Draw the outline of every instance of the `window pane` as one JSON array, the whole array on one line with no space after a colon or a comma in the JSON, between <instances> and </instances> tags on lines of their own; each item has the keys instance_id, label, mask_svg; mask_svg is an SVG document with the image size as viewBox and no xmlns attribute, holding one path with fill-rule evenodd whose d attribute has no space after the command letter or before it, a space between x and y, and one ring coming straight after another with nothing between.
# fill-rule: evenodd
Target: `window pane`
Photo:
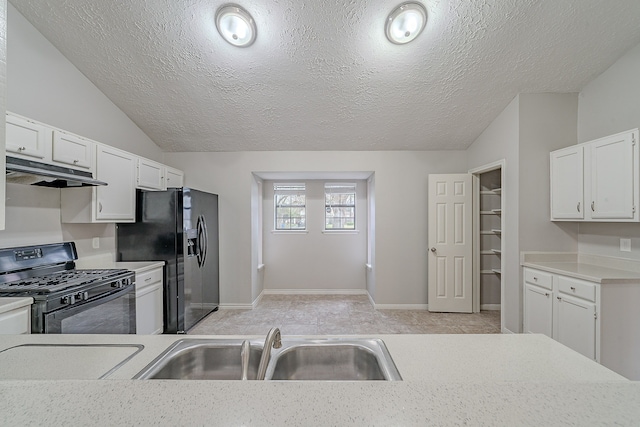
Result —
<instances>
[{"instance_id":1,"label":"window pane","mask_svg":"<svg viewBox=\"0 0 640 427\"><path fill-rule=\"evenodd\" d=\"M335 194L325 193L325 199L326 203L325 210L325 229L340 230L355 230L355 193L343 193ZM325 187L325 191L329 191L329 187Z\"/></svg>"},{"instance_id":2,"label":"window pane","mask_svg":"<svg viewBox=\"0 0 640 427\"><path fill-rule=\"evenodd\" d=\"M306 212L305 205L306 201L305 188L305 184L274 184L275 226L276 230L306 230Z\"/></svg>"}]
</instances>

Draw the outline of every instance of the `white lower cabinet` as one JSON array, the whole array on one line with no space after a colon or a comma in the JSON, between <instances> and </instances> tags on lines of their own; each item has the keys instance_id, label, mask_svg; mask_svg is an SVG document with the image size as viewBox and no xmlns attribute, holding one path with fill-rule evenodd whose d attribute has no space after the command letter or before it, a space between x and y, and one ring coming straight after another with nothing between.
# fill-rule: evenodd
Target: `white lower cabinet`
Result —
<instances>
[{"instance_id":1,"label":"white lower cabinet","mask_svg":"<svg viewBox=\"0 0 640 427\"><path fill-rule=\"evenodd\" d=\"M593 360L630 379L640 380L640 345L636 325L640 324L640 283L597 283L525 267L523 271L524 281L524 333L542 333Z\"/></svg>"},{"instance_id":2,"label":"white lower cabinet","mask_svg":"<svg viewBox=\"0 0 640 427\"><path fill-rule=\"evenodd\" d=\"M28 304L8 310L0 312L0 335L13 334L31 334L31 305L29 302Z\"/></svg>"},{"instance_id":3,"label":"white lower cabinet","mask_svg":"<svg viewBox=\"0 0 640 427\"><path fill-rule=\"evenodd\" d=\"M538 333L553 337L553 326L552 322L553 318L553 302L552 291L525 282L525 305L524 309L525 319L525 333Z\"/></svg>"},{"instance_id":4,"label":"white lower cabinet","mask_svg":"<svg viewBox=\"0 0 640 427\"><path fill-rule=\"evenodd\" d=\"M596 352L596 307L595 303L590 302L564 295L560 293L556 298L557 302L557 316L555 338L559 342L592 359L597 361Z\"/></svg>"},{"instance_id":5,"label":"white lower cabinet","mask_svg":"<svg viewBox=\"0 0 640 427\"><path fill-rule=\"evenodd\" d=\"M136 334L159 334L163 332L163 267L152 269L141 273L136 273Z\"/></svg>"}]
</instances>

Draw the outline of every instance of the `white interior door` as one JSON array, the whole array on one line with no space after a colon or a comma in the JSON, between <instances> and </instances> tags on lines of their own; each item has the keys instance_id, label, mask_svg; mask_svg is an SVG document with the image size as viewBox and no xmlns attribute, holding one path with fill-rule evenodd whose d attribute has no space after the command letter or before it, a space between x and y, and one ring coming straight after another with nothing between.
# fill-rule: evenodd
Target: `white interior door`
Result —
<instances>
[{"instance_id":1,"label":"white interior door","mask_svg":"<svg viewBox=\"0 0 640 427\"><path fill-rule=\"evenodd\" d=\"M428 266L428 311L447 312L472 312L472 254L473 250L472 239L472 182L470 174L439 174L429 176L428 239L429 243Z\"/></svg>"}]
</instances>

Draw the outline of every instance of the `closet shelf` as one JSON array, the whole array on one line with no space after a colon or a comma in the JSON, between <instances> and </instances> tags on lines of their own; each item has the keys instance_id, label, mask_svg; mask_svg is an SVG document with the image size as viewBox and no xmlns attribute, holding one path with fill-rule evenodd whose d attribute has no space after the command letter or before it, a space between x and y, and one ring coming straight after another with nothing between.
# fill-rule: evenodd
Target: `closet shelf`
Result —
<instances>
[{"instance_id":1,"label":"closet shelf","mask_svg":"<svg viewBox=\"0 0 640 427\"><path fill-rule=\"evenodd\" d=\"M492 213L497 215L501 215L502 211L502 209L492 209L491 211Z\"/></svg>"},{"instance_id":2,"label":"closet shelf","mask_svg":"<svg viewBox=\"0 0 640 427\"><path fill-rule=\"evenodd\" d=\"M498 229L492 229L491 231L496 234L501 234L502 231Z\"/></svg>"},{"instance_id":3,"label":"closet shelf","mask_svg":"<svg viewBox=\"0 0 640 427\"><path fill-rule=\"evenodd\" d=\"M480 215L498 215L498 213L494 211L497 211L495 210L491 210L487 211L480 211Z\"/></svg>"},{"instance_id":4,"label":"closet shelf","mask_svg":"<svg viewBox=\"0 0 640 427\"><path fill-rule=\"evenodd\" d=\"M491 230L481 230L480 233L482 235L490 235L501 234L501 230L493 229Z\"/></svg>"},{"instance_id":5,"label":"closet shelf","mask_svg":"<svg viewBox=\"0 0 640 427\"><path fill-rule=\"evenodd\" d=\"M492 269L491 271L496 274L501 275L501 269Z\"/></svg>"},{"instance_id":6,"label":"closet shelf","mask_svg":"<svg viewBox=\"0 0 640 427\"><path fill-rule=\"evenodd\" d=\"M497 189L489 190L484 190L480 191L480 195L500 195L501 193L501 188L495 188Z\"/></svg>"},{"instance_id":7,"label":"closet shelf","mask_svg":"<svg viewBox=\"0 0 640 427\"><path fill-rule=\"evenodd\" d=\"M502 252L500 250L496 249L492 249L488 250L481 250L480 253L482 255L498 255Z\"/></svg>"}]
</instances>

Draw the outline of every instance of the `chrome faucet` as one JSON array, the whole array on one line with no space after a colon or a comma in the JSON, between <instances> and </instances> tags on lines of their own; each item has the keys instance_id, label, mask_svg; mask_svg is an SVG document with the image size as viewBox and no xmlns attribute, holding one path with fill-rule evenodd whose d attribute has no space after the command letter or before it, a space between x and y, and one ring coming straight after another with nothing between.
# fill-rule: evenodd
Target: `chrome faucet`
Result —
<instances>
[{"instance_id":1,"label":"chrome faucet","mask_svg":"<svg viewBox=\"0 0 640 427\"><path fill-rule=\"evenodd\" d=\"M256 380L264 380L268 363L269 363L271 352L271 348L279 348L282 346L281 339L281 334L279 328L271 328L266 336L261 357L258 369L257 374Z\"/></svg>"},{"instance_id":2,"label":"chrome faucet","mask_svg":"<svg viewBox=\"0 0 640 427\"><path fill-rule=\"evenodd\" d=\"M242 344L241 351L241 380L248 380L248 373L250 354L250 343L248 340L244 340Z\"/></svg>"}]
</instances>

